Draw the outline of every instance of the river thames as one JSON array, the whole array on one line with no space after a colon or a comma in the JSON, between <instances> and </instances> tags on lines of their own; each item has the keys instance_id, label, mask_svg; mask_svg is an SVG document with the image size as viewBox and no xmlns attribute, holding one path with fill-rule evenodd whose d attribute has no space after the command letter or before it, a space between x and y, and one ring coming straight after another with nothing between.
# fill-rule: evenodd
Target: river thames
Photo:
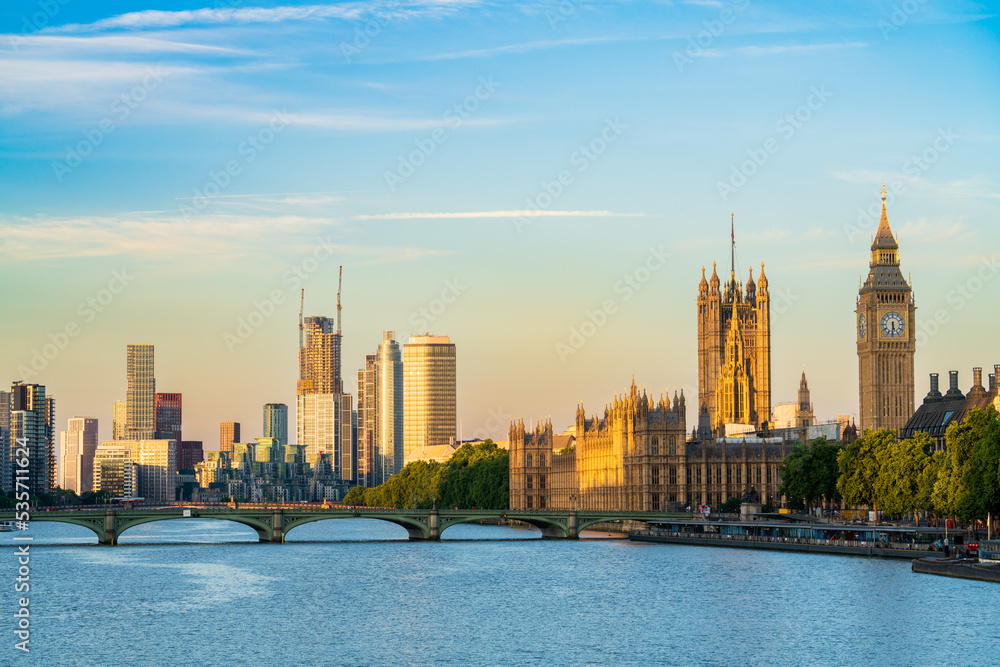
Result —
<instances>
[{"instance_id":1,"label":"river thames","mask_svg":"<svg viewBox=\"0 0 1000 667\"><path fill-rule=\"evenodd\" d=\"M285 545L259 544L251 529L229 522L190 519L141 525L124 534L118 547L99 547L93 534L79 527L35 522L28 533L2 533L8 626L3 664L72 665L484 665L615 664L888 665L996 664L1000 643L1000 588L995 584L912 574L909 561L638 543L612 539L544 541L536 530L470 525L450 527L441 543L410 543L399 526L365 519L316 522L294 529ZM16 570L13 535L33 535L30 566L31 654L13 650Z\"/></svg>"}]
</instances>

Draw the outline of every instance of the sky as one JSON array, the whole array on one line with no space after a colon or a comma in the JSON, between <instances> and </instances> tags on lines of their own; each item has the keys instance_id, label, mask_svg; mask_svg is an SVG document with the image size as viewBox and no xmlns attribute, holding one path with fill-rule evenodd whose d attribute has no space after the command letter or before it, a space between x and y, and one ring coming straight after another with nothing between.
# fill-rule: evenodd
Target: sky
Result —
<instances>
[{"instance_id":1,"label":"sky","mask_svg":"<svg viewBox=\"0 0 1000 667\"><path fill-rule=\"evenodd\" d=\"M112 402L125 399L127 343L155 344L157 390L184 394L184 436L217 448L219 421L239 420L245 441L262 434L262 404L296 400L299 289L305 288L305 315L335 315L338 267L343 266L344 383L354 393L357 370L389 329L401 343L416 332L450 336L457 347L459 436L505 438L510 419L551 419L557 432L571 425L578 401L593 413L634 382L655 395L685 390L689 429L695 422L697 383L696 296L702 268L729 271L731 214L740 280L764 263L772 296L772 402L793 401L804 368L820 420L859 410L854 308L886 184L888 213L917 302L916 400L928 391L927 373L959 370L962 390L971 386L971 367L1000 363L997 345L1000 229L1000 54L995 3L896 1L810 3L700 0L661 2L427 0L306 4L234 0L159 2L12 1L0 18L0 180L1 378L42 383L56 397L58 430L73 416L97 416L102 438L110 438Z\"/></svg>"}]
</instances>

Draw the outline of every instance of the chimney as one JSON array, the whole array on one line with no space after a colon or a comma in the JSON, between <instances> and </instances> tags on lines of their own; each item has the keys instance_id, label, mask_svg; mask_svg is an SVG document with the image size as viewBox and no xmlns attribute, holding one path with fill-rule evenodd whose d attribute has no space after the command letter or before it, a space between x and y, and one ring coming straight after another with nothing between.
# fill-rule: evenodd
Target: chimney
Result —
<instances>
[{"instance_id":1,"label":"chimney","mask_svg":"<svg viewBox=\"0 0 1000 667\"><path fill-rule=\"evenodd\" d=\"M958 385L959 381L959 372L957 371L949 371L949 389L944 398L947 399L966 399L965 395L960 390Z\"/></svg>"},{"instance_id":2,"label":"chimney","mask_svg":"<svg viewBox=\"0 0 1000 667\"><path fill-rule=\"evenodd\" d=\"M989 391L991 391L992 392L995 387L996 383L996 378L995 374L989 374L988 378L989 386Z\"/></svg>"},{"instance_id":3,"label":"chimney","mask_svg":"<svg viewBox=\"0 0 1000 667\"><path fill-rule=\"evenodd\" d=\"M995 371L993 375L995 384L1000 384L1000 364L996 364L994 367L994 371Z\"/></svg>"},{"instance_id":4,"label":"chimney","mask_svg":"<svg viewBox=\"0 0 1000 667\"><path fill-rule=\"evenodd\" d=\"M939 390L939 373L930 373L930 390L924 400L924 403L936 402L942 400L942 396Z\"/></svg>"},{"instance_id":5,"label":"chimney","mask_svg":"<svg viewBox=\"0 0 1000 667\"><path fill-rule=\"evenodd\" d=\"M976 367L972 369L974 378L973 387L982 387L982 367Z\"/></svg>"}]
</instances>

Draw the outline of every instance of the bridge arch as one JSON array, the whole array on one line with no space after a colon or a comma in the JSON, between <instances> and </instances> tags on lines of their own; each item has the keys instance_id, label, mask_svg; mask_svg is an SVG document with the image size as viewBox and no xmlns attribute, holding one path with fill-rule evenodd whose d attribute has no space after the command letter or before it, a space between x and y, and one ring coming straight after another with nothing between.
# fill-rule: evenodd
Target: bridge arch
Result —
<instances>
[{"instance_id":1,"label":"bridge arch","mask_svg":"<svg viewBox=\"0 0 1000 667\"><path fill-rule=\"evenodd\" d=\"M148 523L162 521L199 519L228 521L248 526L256 532L260 542L271 542L272 530L270 525L264 521L255 517L242 515L228 516L224 514L213 514L206 516L187 517L175 516L151 516L128 518L119 522L115 529L115 541L116 545L121 535L128 530L137 526Z\"/></svg>"},{"instance_id":2,"label":"bridge arch","mask_svg":"<svg viewBox=\"0 0 1000 667\"><path fill-rule=\"evenodd\" d=\"M333 515L312 513L296 516L292 513L286 513L283 522L282 536L286 536L292 529L305 524L319 521L337 519L364 518L380 520L398 525L406 530L410 540L429 540L429 527L419 520L404 516L371 514L367 513L354 513L350 515Z\"/></svg>"},{"instance_id":3,"label":"bridge arch","mask_svg":"<svg viewBox=\"0 0 1000 667\"><path fill-rule=\"evenodd\" d=\"M47 521L67 524L79 526L89 529L97 535L99 544L103 542L105 535L105 530L104 515L102 514L98 517L70 517L60 516L56 518L50 518L44 513L37 513L31 516L31 521Z\"/></svg>"}]
</instances>

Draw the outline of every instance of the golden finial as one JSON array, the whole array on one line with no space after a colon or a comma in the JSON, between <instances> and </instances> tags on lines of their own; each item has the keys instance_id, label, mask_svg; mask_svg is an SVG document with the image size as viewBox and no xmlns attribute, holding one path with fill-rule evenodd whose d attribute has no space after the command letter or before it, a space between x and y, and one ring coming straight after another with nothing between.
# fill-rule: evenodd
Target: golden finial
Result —
<instances>
[{"instance_id":1,"label":"golden finial","mask_svg":"<svg viewBox=\"0 0 1000 667\"><path fill-rule=\"evenodd\" d=\"M883 202L885 201L886 197L886 191L885 184L883 181L881 193Z\"/></svg>"}]
</instances>

